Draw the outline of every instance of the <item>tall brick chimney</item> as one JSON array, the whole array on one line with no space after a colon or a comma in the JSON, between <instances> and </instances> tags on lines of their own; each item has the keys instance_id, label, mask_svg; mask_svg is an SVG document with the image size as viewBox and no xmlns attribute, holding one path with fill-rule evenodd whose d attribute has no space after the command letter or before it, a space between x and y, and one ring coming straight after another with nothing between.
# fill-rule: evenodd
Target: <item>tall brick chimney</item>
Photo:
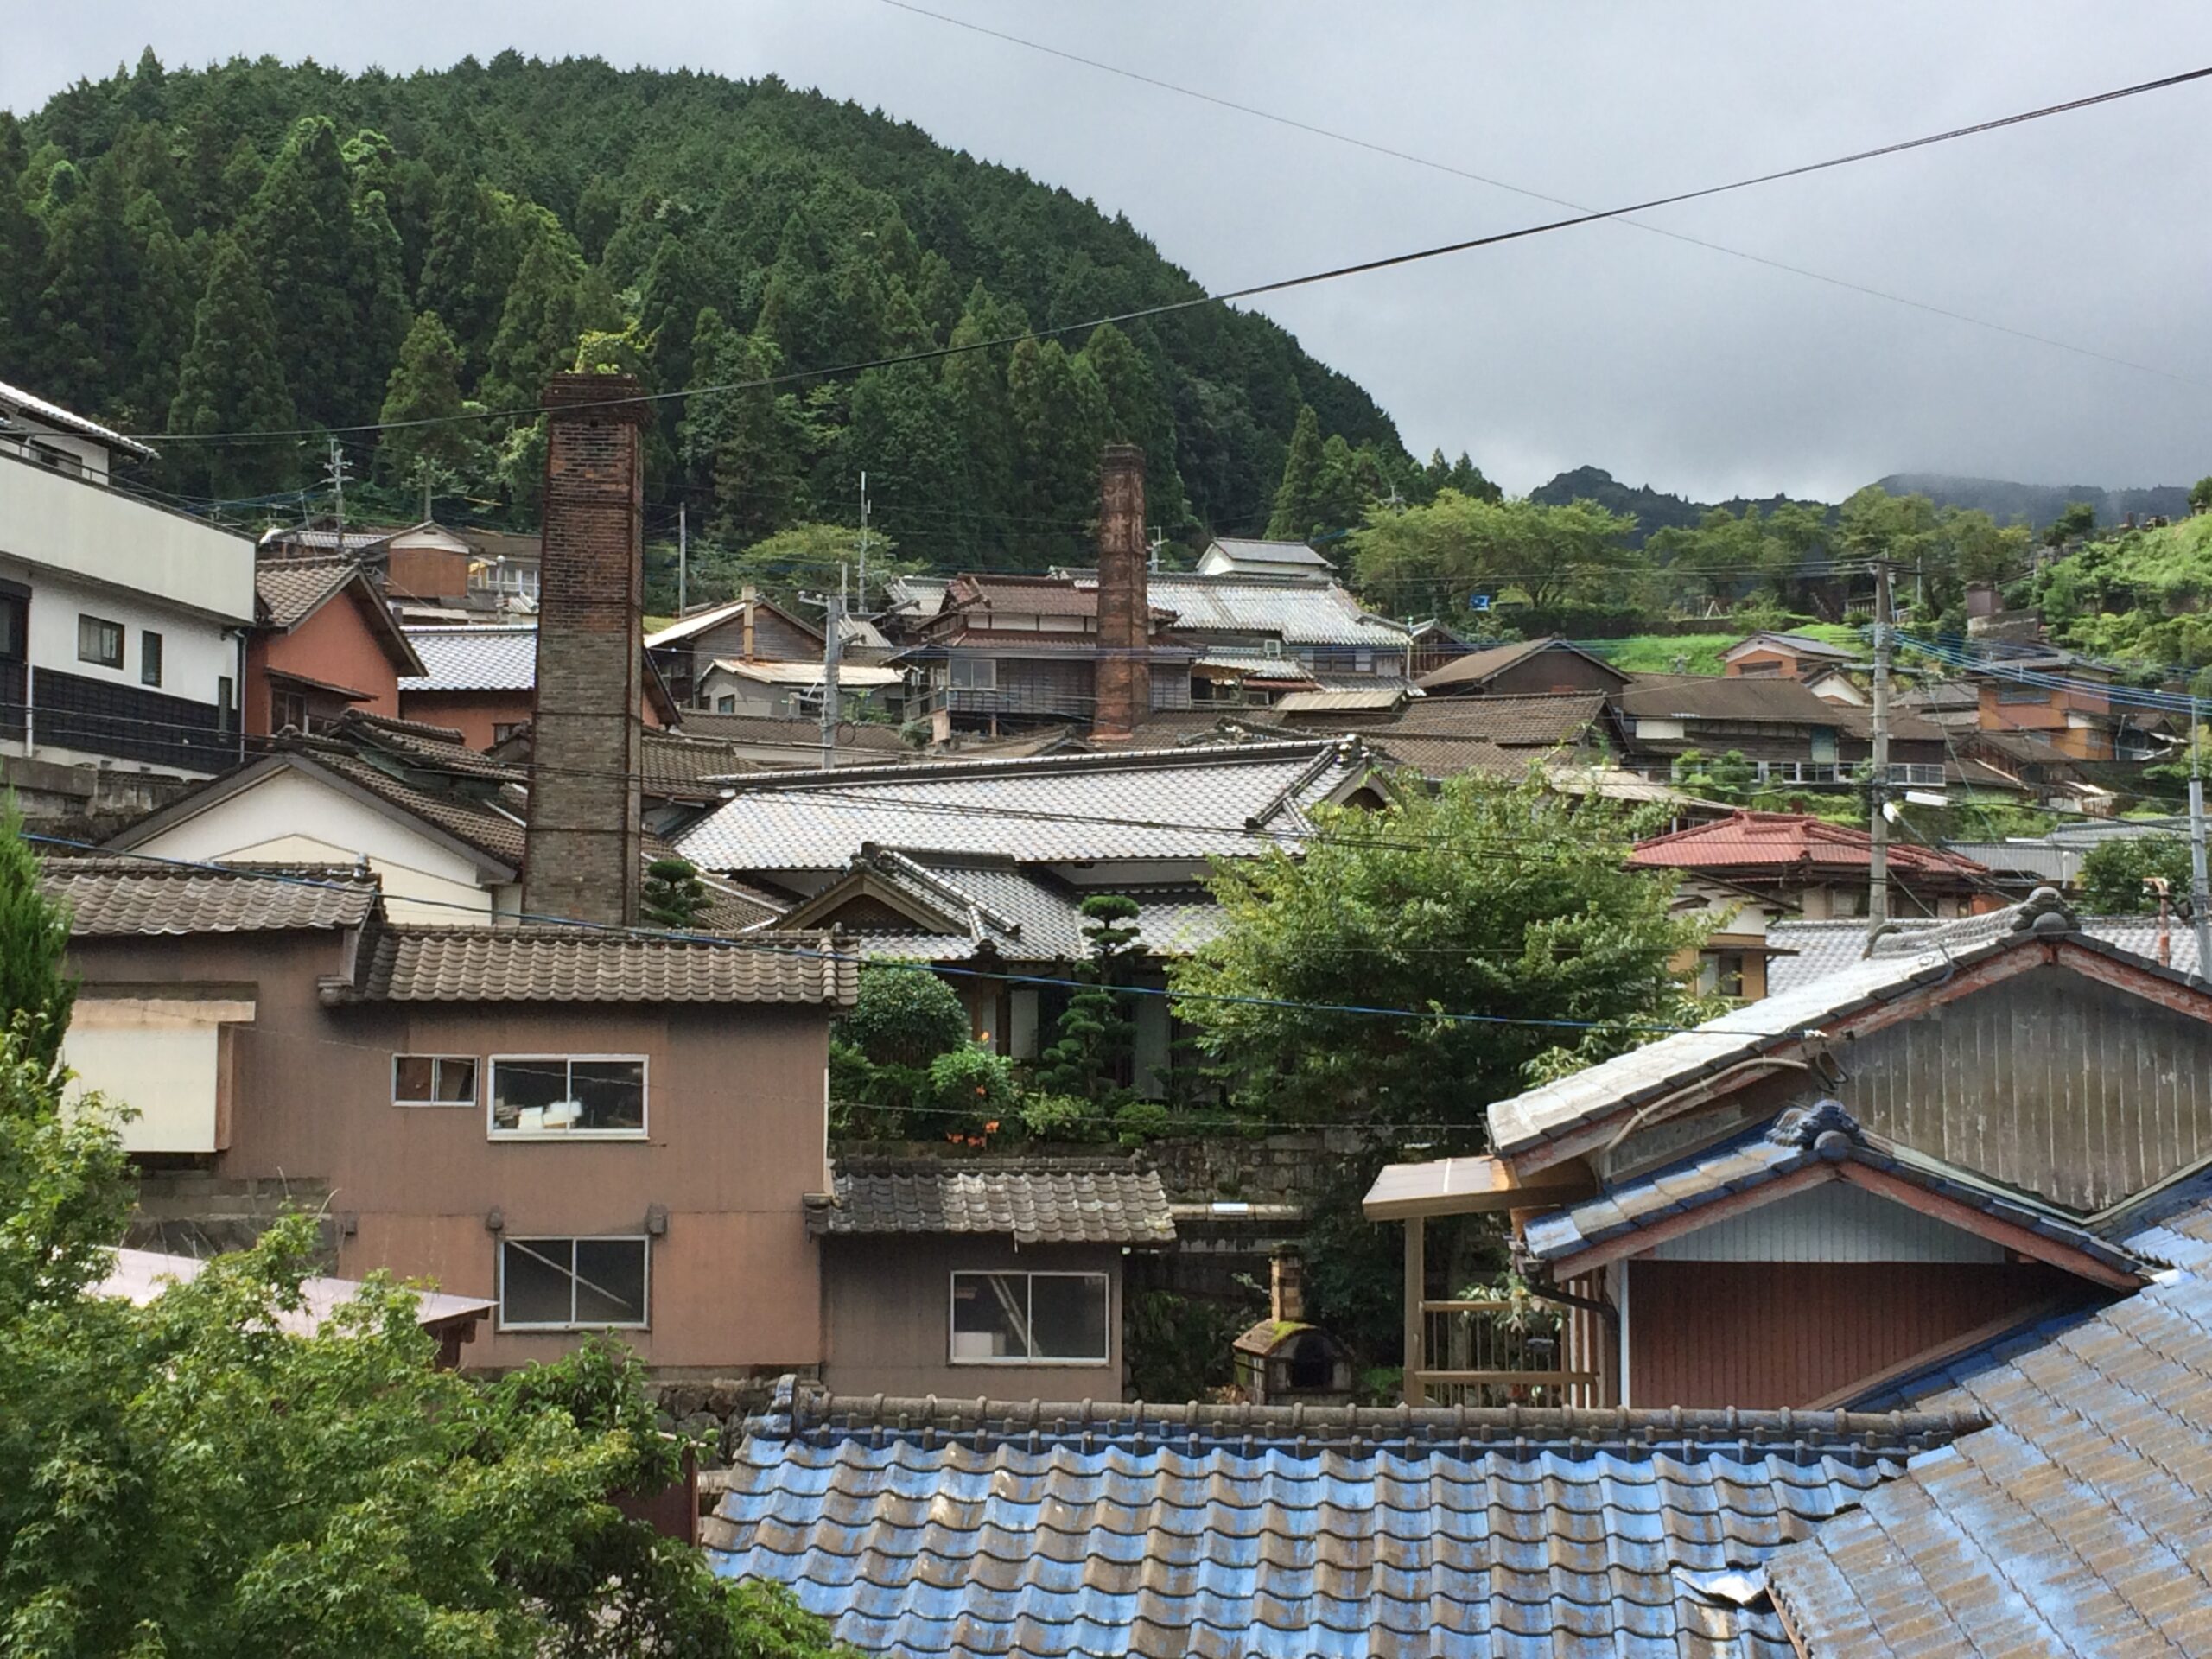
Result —
<instances>
[{"instance_id":1,"label":"tall brick chimney","mask_svg":"<svg viewBox=\"0 0 2212 1659\"><path fill-rule=\"evenodd\" d=\"M560 373L550 379L541 402L549 416L531 786L524 886L525 912L616 925L633 925L639 914L642 564L641 433L646 405L607 401L641 395L643 385L627 374Z\"/></svg>"},{"instance_id":2,"label":"tall brick chimney","mask_svg":"<svg viewBox=\"0 0 2212 1659\"><path fill-rule=\"evenodd\" d=\"M1150 713L1149 632L1143 452L1134 445L1109 444L1102 454L1097 594L1097 654L1092 737L1105 741L1126 741Z\"/></svg>"}]
</instances>

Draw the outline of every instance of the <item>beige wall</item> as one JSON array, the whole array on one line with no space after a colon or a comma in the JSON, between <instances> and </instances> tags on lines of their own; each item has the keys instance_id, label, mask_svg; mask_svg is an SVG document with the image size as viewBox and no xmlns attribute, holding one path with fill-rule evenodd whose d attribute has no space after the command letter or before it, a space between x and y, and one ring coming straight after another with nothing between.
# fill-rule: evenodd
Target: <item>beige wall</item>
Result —
<instances>
[{"instance_id":1,"label":"beige wall","mask_svg":"<svg viewBox=\"0 0 2212 1659\"><path fill-rule=\"evenodd\" d=\"M823 1380L838 1393L1003 1399L1114 1399L1123 1395L1122 1250L1115 1245L1018 1247L1011 1238L899 1236L878 1238L839 1237L823 1241L825 1345ZM1006 1365L953 1364L950 1360L950 1276L953 1270L1101 1272L1109 1274L1109 1361L1104 1364Z\"/></svg>"},{"instance_id":2,"label":"beige wall","mask_svg":"<svg viewBox=\"0 0 2212 1659\"><path fill-rule=\"evenodd\" d=\"M811 1365L822 1354L817 1250L804 1233L802 1197L823 1187L827 1014L812 1008L373 1004L325 1009L315 996L315 978L339 969L339 935L308 934L79 941L74 962L88 982L219 983L257 1003L252 1022L232 1027L229 1142L211 1164L217 1174L327 1184L341 1233L338 1273L354 1277L380 1267L460 1294L493 1294L497 1255L486 1216L497 1208L509 1236L641 1234L652 1205L667 1211L667 1231L650 1247L649 1329L623 1334L651 1364L726 1371ZM641 1054L648 1059L647 1135L642 1141L495 1141L487 1139L483 1068L474 1105L399 1106L389 1098L394 1052ZM511 1365L551 1356L575 1340L564 1333L503 1333L490 1325L464 1355L468 1365Z\"/></svg>"}]
</instances>

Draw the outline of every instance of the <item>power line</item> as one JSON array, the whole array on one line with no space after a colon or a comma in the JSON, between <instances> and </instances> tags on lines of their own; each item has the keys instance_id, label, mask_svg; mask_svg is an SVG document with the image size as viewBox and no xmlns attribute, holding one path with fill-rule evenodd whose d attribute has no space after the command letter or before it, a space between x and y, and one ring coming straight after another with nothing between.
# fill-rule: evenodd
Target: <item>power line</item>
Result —
<instances>
[{"instance_id":1,"label":"power line","mask_svg":"<svg viewBox=\"0 0 2212 1659\"><path fill-rule=\"evenodd\" d=\"M900 0L880 0L891 8L1274 124L1548 204L1588 213L1587 205L1348 133L1173 82ZM2198 378L1974 315L1628 217L1623 209L1609 216L1623 226L1916 310L2185 385L2203 384Z\"/></svg>"},{"instance_id":2,"label":"power line","mask_svg":"<svg viewBox=\"0 0 2212 1659\"><path fill-rule=\"evenodd\" d=\"M803 369L736 383L592 400L565 405L569 410L666 402L859 374L875 369L939 360L972 352L1009 348L1021 343L1250 299L1391 269L1852 166L2211 79L2212 65L1940 131L1732 180L1455 241L1136 308L1076 323L1056 325L963 345L949 345L817 369ZM131 437L168 442L210 442L384 431L483 419L537 418L544 410L531 407L330 427L245 430L207 434L133 434Z\"/></svg>"}]
</instances>

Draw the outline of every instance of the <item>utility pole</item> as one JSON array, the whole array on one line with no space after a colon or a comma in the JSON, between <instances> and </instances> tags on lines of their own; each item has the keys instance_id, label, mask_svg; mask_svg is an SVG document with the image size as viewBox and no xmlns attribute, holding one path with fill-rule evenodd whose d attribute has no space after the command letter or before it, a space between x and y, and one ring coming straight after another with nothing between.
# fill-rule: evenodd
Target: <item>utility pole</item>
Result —
<instances>
[{"instance_id":1,"label":"utility pole","mask_svg":"<svg viewBox=\"0 0 2212 1659\"><path fill-rule=\"evenodd\" d=\"M335 517L336 524L335 550L340 557L344 555L345 520L344 489L348 470L348 463L336 438L329 440L329 456L326 477L335 495Z\"/></svg>"},{"instance_id":2,"label":"utility pole","mask_svg":"<svg viewBox=\"0 0 2212 1659\"><path fill-rule=\"evenodd\" d=\"M422 523L430 523L433 516L433 463L428 456L423 456L418 464L422 493Z\"/></svg>"},{"instance_id":3,"label":"utility pole","mask_svg":"<svg viewBox=\"0 0 2212 1659\"><path fill-rule=\"evenodd\" d=\"M867 475L864 470L859 474L860 494L860 518L857 590L859 607L864 613L868 607L868 563L869 504L867 487Z\"/></svg>"},{"instance_id":4,"label":"utility pole","mask_svg":"<svg viewBox=\"0 0 2212 1659\"><path fill-rule=\"evenodd\" d=\"M1164 536L1161 526L1154 525L1151 540L1148 544L1147 569L1149 573L1157 574L1160 568L1160 560L1164 544Z\"/></svg>"},{"instance_id":5,"label":"utility pole","mask_svg":"<svg viewBox=\"0 0 2212 1659\"><path fill-rule=\"evenodd\" d=\"M845 567L841 565L839 588L819 598L802 595L801 603L821 607L824 612L823 677L820 710L820 745L824 769L836 767L836 735L840 716L840 692L839 672L842 658L842 627L845 609Z\"/></svg>"},{"instance_id":6,"label":"utility pole","mask_svg":"<svg viewBox=\"0 0 2212 1659\"><path fill-rule=\"evenodd\" d=\"M2191 695L2191 766L2188 793L2191 854L2191 920L2198 954L2194 978L2201 984L2208 982L2208 963L2212 963L2212 916L2208 916L2208 908L2212 908L2212 896L2208 896L2208 858L2198 700Z\"/></svg>"},{"instance_id":7,"label":"utility pole","mask_svg":"<svg viewBox=\"0 0 2212 1659\"><path fill-rule=\"evenodd\" d=\"M688 538L687 504L679 501L678 605L677 614L679 620L687 613Z\"/></svg>"},{"instance_id":8,"label":"utility pole","mask_svg":"<svg viewBox=\"0 0 2212 1659\"><path fill-rule=\"evenodd\" d=\"M1868 924L1868 949L1889 918L1887 785L1889 773L1891 636L1892 616L1891 567L1885 558L1872 562L1877 582L1874 631L1874 664L1872 691L1872 777L1870 791L1872 803Z\"/></svg>"}]
</instances>

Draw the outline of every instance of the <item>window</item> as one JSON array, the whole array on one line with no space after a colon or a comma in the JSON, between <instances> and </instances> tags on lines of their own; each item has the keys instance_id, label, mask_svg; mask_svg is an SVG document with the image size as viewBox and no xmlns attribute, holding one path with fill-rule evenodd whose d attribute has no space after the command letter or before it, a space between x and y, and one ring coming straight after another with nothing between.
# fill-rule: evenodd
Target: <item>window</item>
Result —
<instances>
[{"instance_id":1,"label":"window","mask_svg":"<svg viewBox=\"0 0 2212 1659\"><path fill-rule=\"evenodd\" d=\"M81 613L79 619L77 654L79 660L105 667L119 669L124 665L124 631L122 624Z\"/></svg>"},{"instance_id":2,"label":"window","mask_svg":"<svg viewBox=\"0 0 2212 1659\"><path fill-rule=\"evenodd\" d=\"M1736 666L1737 675L1741 677L1779 677L1783 673L1783 664L1777 661L1769 660L1749 660L1739 662Z\"/></svg>"},{"instance_id":3,"label":"window","mask_svg":"<svg viewBox=\"0 0 2212 1659\"><path fill-rule=\"evenodd\" d=\"M1109 1360L1108 1280L1105 1274L955 1272L951 1276L951 1363L1010 1363L1103 1364Z\"/></svg>"},{"instance_id":4,"label":"window","mask_svg":"<svg viewBox=\"0 0 2212 1659\"><path fill-rule=\"evenodd\" d=\"M2050 702L2050 690L2047 687L2014 683L1999 683L1998 700L2001 704L2044 704Z\"/></svg>"},{"instance_id":5,"label":"window","mask_svg":"<svg viewBox=\"0 0 2212 1659\"><path fill-rule=\"evenodd\" d=\"M1718 950L1700 953L1699 991L1702 994L1718 994L1740 1001L1745 994L1745 953L1740 950Z\"/></svg>"},{"instance_id":6,"label":"window","mask_svg":"<svg viewBox=\"0 0 2212 1659\"><path fill-rule=\"evenodd\" d=\"M395 1104L420 1105L473 1105L476 1100L477 1060L473 1057L396 1055L393 1060L392 1099Z\"/></svg>"},{"instance_id":7,"label":"window","mask_svg":"<svg viewBox=\"0 0 2212 1659\"><path fill-rule=\"evenodd\" d=\"M996 660L990 658L956 658L950 662L950 684L956 690L993 690L996 689Z\"/></svg>"},{"instance_id":8,"label":"window","mask_svg":"<svg viewBox=\"0 0 2212 1659\"><path fill-rule=\"evenodd\" d=\"M732 714L736 712L736 696L733 694L721 694L715 698L715 711L722 714Z\"/></svg>"},{"instance_id":9,"label":"window","mask_svg":"<svg viewBox=\"0 0 2212 1659\"><path fill-rule=\"evenodd\" d=\"M159 632L142 629L141 677L142 683L151 686L160 686L162 678L163 637Z\"/></svg>"},{"instance_id":10,"label":"window","mask_svg":"<svg viewBox=\"0 0 2212 1659\"><path fill-rule=\"evenodd\" d=\"M573 1056L494 1056L491 1062L490 1135L494 1136L621 1136L642 1138L645 1131L645 1060L642 1057Z\"/></svg>"},{"instance_id":11,"label":"window","mask_svg":"<svg viewBox=\"0 0 2212 1659\"><path fill-rule=\"evenodd\" d=\"M235 683L232 677L223 675L218 681L219 730L226 732L232 730L236 723Z\"/></svg>"},{"instance_id":12,"label":"window","mask_svg":"<svg viewBox=\"0 0 2212 1659\"><path fill-rule=\"evenodd\" d=\"M492 729L495 746L507 742L529 722L518 721L515 722L494 722Z\"/></svg>"},{"instance_id":13,"label":"window","mask_svg":"<svg viewBox=\"0 0 2212 1659\"><path fill-rule=\"evenodd\" d=\"M16 662L25 660L27 654L27 600L11 594L0 594L0 660Z\"/></svg>"},{"instance_id":14,"label":"window","mask_svg":"<svg viewBox=\"0 0 2212 1659\"><path fill-rule=\"evenodd\" d=\"M649 1241L644 1236L505 1238L499 1246L499 1324L502 1329L639 1328L646 1325Z\"/></svg>"},{"instance_id":15,"label":"window","mask_svg":"<svg viewBox=\"0 0 2212 1659\"><path fill-rule=\"evenodd\" d=\"M287 729L305 733L308 725L308 703L304 694L293 691L271 690L271 730L280 733Z\"/></svg>"}]
</instances>

